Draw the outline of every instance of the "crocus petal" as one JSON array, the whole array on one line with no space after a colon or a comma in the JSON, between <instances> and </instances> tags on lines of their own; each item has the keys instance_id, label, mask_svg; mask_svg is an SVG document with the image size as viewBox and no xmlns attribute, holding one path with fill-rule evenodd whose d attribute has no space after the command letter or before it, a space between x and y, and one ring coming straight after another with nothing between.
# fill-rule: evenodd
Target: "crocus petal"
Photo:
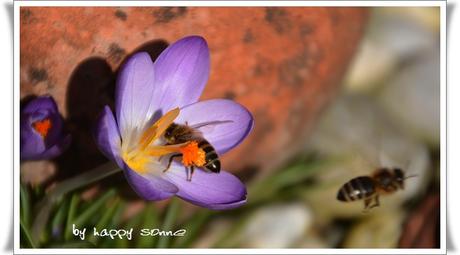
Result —
<instances>
[{"instance_id":1,"label":"crocus petal","mask_svg":"<svg viewBox=\"0 0 460 255\"><path fill-rule=\"evenodd\" d=\"M54 100L51 96L40 96L30 101L21 111L21 113L29 114L31 113L35 113L39 108L42 112L43 111L54 113L58 113L58 109L56 104Z\"/></svg>"},{"instance_id":2,"label":"crocus petal","mask_svg":"<svg viewBox=\"0 0 460 255\"><path fill-rule=\"evenodd\" d=\"M236 208L241 206L245 204L247 201L246 199L236 202L224 204L208 204L202 203L195 201L188 200L184 198L184 200L188 201L198 206L199 206L214 210L226 210Z\"/></svg>"},{"instance_id":3,"label":"crocus petal","mask_svg":"<svg viewBox=\"0 0 460 255\"><path fill-rule=\"evenodd\" d=\"M34 131L30 124L28 119L21 119L20 130L20 154L21 160L32 160L37 159L37 156L44 152L46 148L43 138L38 133Z\"/></svg>"},{"instance_id":4,"label":"crocus petal","mask_svg":"<svg viewBox=\"0 0 460 255\"><path fill-rule=\"evenodd\" d=\"M167 180L161 178L156 176L150 176L146 177L140 175L126 166L124 169L125 176L131 186L139 196L147 200L153 200L153 201L166 199L174 195L178 192L178 188L173 184Z\"/></svg>"},{"instance_id":5,"label":"crocus petal","mask_svg":"<svg viewBox=\"0 0 460 255\"><path fill-rule=\"evenodd\" d=\"M144 52L133 54L121 68L117 81L115 96L116 114L119 130L123 140L127 139L127 134L138 128L144 128L146 123L153 114L156 109L154 100L153 99L153 92L155 88L154 83L153 63L148 53Z\"/></svg>"},{"instance_id":6,"label":"crocus petal","mask_svg":"<svg viewBox=\"0 0 460 255\"><path fill-rule=\"evenodd\" d=\"M60 141L46 150L40 155L37 157L40 159L50 159L55 157L59 155L65 150L67 149L71 142L71 135L67 135L66 137L59 140Z\"/></svg>"},{"instance_id":7,"label":"crocus petal","mask_svg":"<svg viewBox=\"0 0 460 255\"><path fill-rule=\"evenodd\" d=\"M120 156L121 152L120 153L121 145L121 140L117 124L114 117L112 112L108 106L105 106L98 119L94 134L95 140L99 148L106 157L113 161L115 161L120 168L124 168L124 163Z\"/></svg>"},{"instance_id":8,"label":"crocus petal","mask_svg":"<svg viewBox=\"0 0 460 255\"><path fill-rule=\"evenodd\" d=\"M61 143L61 141L64 137L63 130L64 125L64 121L62 117L59 113L60 112L56 112L56 113L49 115L49 118L52 124L52 125L45 139L45 143L47 147L53 146L59 143Z\"/></svg>"},{"instance_id":9,"label":"crocus petal","mask_svg":"<svg viewBox=\"0 0 460 255\"><path fill-rule=\"evenodd\" d=\"M162 114L176 107L182 107L189 104L197 102L203 90L208 79L210 66L210 59L208 46L206 42L202 37L196 36L190 36L182 39L169 46L165 51L163 51L154 63L155 77L155 95L154 100L162 111Z\"/></svg>"},{"instance_id":10,"label":"crocus petal","mask_svg":"<svg viewBox=\"0 0 460 255\"><path fill-rule=\"evenodd\" d=\"M210 173L200 169L196 169L192 177L191 181L187 181L187 175L185 167L178 163L174 163L168 171L163 176L178 187L179 187L179 191L176 195L194 204L211 209L229 209L243 204L246 199L246 189L243 183L236 177L228 172L222 171L219 173Z\"/></svg>"},{"instance_id":11,"label":"crocus petal","mask_svg":"<svg viewBox=\"0 0 460 255\"><path fill-rule=\"evenodd\" d=\"M202 132L203 136L212 144L219 154L222 154L233 148L243 141L252 129L254 124L253 118L250 112L243 106L233 101L224 99L215 99L211 100L201 101L187 106L182 109L180 114L176 120L177 123L186 124L190 126L205 125L197 129ZM209 122L211 124L204 125Z\"/></svg>"}]
</instances>

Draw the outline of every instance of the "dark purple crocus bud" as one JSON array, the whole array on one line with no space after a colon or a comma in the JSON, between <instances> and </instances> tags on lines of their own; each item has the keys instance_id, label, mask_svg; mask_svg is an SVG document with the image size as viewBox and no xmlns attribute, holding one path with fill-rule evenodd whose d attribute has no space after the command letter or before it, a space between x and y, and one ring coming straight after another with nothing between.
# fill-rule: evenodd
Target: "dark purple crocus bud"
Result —
<instances>
[{"instance_id":1,"label":"dark purple crocus bud","mask_svg":"<svg viewBox=\"0 0 460 255\"><path fill-rule=\"evenodd\" d=\"M59 112L56 104L54 100L51 96L42 96L34 99L29 102L21 109L20 124L20 155L21 161L26 160L35 160L50 159L60 155L68 146L71 140L71 136L63 131L63 119Z\"/></svg>"}]
</instances>

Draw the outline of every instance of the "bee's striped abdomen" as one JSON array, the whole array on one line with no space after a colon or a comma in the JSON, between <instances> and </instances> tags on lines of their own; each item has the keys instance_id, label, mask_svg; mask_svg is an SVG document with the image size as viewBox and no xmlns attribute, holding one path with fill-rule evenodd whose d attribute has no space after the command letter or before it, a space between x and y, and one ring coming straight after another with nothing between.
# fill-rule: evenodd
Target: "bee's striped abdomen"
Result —
<instances>
[{"instance_id":1,"label":"bee's striped abdomen","mask_svg":"<svg viewBox=\"0 0 460 255\"><path fill-rule=\"evenodd\" d=\"M199 142L198 147L201 149L205 152L205 164L203 167L208 170L216 173L220 172L220 168L221 166L219 158L216 151L215 150L209 142L203 139Z\"/></svg>"},{"instance_id":2,"label":"bee's striped abdomen","mask_svg":"<svg viewBox=\"0 0 460 255\"><path fill-rule=\"evenodd\" d=\"M362 177L357 177L351 180L343 185L338 192L337 197L338 200L347 202L352 201L364 199L369 197L375 193L375 188L373 178L365 176L360 176Z\"/></svg>"}]
</instances>

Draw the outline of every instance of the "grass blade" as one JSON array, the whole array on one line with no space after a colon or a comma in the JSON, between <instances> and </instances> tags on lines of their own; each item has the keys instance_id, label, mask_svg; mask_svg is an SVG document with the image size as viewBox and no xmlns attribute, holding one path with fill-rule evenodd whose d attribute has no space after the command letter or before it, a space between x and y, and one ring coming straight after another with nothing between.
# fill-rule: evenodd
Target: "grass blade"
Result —
<instances>
[{"instance_id":1,"label":"grass blade","mask_svg":"<svg viewBox=\"0 0 460 255\"><path fill-rule=\"evenodd\" d=\"M116 194L115 190L111 189L102 196L99 198L88 207L85 211L80 214L80 216L75 219L74 224L77 226L84 226L91 217L111 198Z\"/></svg>"},{"instance_id":2,"label":"grass blade","mask_svg":"<svg viewBox=\"0 0 460 255\"><path fill-rule=\"evenodd\" d=\"M186 248L190 246L196 239L198 234L199 234L201 227L206 223L208 218L212 215L212 212L208 210L200 210L191 216L186 223L183 228L187 230L187 234L176 241L173 246L175 248Z\"/></svg>"},{"instance_id":3,"label":"grass blade","mask_svg":"<svg viewBox=\"0 0 460 255\"><path fill-rule=\"evenodd\" d=\"M175 220L176 220L179 213L180 207L180 201L176 198L171 198L171 201L168 207L162 227L162 230L167 231L173 230ZM157 248L167 248L169 244L169 242L171 238L170 236L160 236L158 240Z\"/></svg>"},{"instance_id":4,"label":"grass blade","mask_svg":"<svg viewBox=\"0 0 460 255\"><path fill-rule=\"evenodd\" d=\"M24 235L21 235L21 239L22 237L23 236L25 237L25 239L29 245L30 248L36 248L36 246L27 228L23 224L21 220L20 225L22 232Z\"/></svg>"},{"instance_id":5,"label":"grass blade","mask_svg":"<svg viewBox=\"0 0 460 255\"><path fill-rule=\"evenodd\" d=\"M79 197L78 194L73 194L72 198L71 199L70 205L67 217L66 226L64 236L65 240L68 241L70 240L73 234L72 231L72 224L74 224L74 219L79 201Z\"/></svg>"},{"instance_id":6,"label":"grass blade","mask_svg":"<svg viewBox=\"0 0 460 255\"><path fill-rule=\"evenodd\" d=\"M57 211L52 221L51 226L51 236L57 239L61 239L64 225L64 222L68 213L69 207L69 200L67 199L63 199L63 201L57 209Z\"/></svg>"},{"instance_id":7,"label":"grass blade","mask_svg":"<svg viewBox=\"0 0 460 255\"><path fill-rule=\"evenodd\" d=\"M280 190L286 187L290 187L302 182L311 177L320 170L324 168L326 163L322 161L315 161L311 162L304 162L296 164L284 170L280 171L273 175L267 178L252 184L248 187L248 203L253 204L261 202L271 198Z\"/></svg>"},{"instance_id":8,"label":"grass blade","mask_svg":"<svg viewBox=\"0 0 460 255\"><path fill-rule=\"evenodd\" d=\"M95 226L98 231L105 228L109 228L110 221L114 215L115 212L117 211L120 199L118 198L117 197L113 204L105 212L102 216L97 225ZM92 235L91 236L88 240L90 243L97 244L97 240L96 236Z\"/></svg>"},{"instance_id":9,"label":"grass blade","mask_svg":"<svg viewBox=\"0 0 460 255\"><path fill-rule=\"evenodd\" d=\"M20 218L23 225L28 228L30 225L29 226L30 220L30 197L28 188L23 186L24 185L20 185L20 201L21 207L20 214Z\"/></svg>"},{"instance_id":10,"label":"grass blade","mask_svg":"<svg viewBox=\"0 0 460 255\"><path fill-rule=\"evenodd\" d=\"M143 215L144 220L141 226L146 229L151 229L158 228L159 218L158 212L155 207L153 203L148 203L144 212ZM143 236L139 235L139 238L136 247L141 248L150 248L154 247L158 237L156 235L155 237L151 236Z\"/></svg>"},{"instance_id":11,"label":"grass blade","mask_svg":"<svg viewBox=\"0 0 460 255\"><path fill-rule=\"evenodd\" d=\"M142 219L143 211L141 211L129 219L129 221L125 224L124 229L132 229L130 228L136 229L140 224ZM133 244L131 243L126 239L116 239L115 242L115 247L120 248L127 248L133 246L129 244ZM103 243L104 247L112 247L109 245L113 243L113 241L109 239L108 239L107 240L104 244Z\"/></svg>"},{"instance_id":12,"label":"grass blade","mask_svg":"<svg viewBox=\"0 0 460 255\"><path fill-rule=\"evenodd\" d=\"M56 185L54 189L46 195L46 196L39 204L39 210L35 219L33 223L31 232L32 236L35 240L39 239L39 238L47 224L49 219L50 213L54 203L60 198L66 194L72 191L97 181L114 174L122 171L114 162L109 162L90 171L85 172L75 177L66 180Z\"/></svg>"}]
</instances>

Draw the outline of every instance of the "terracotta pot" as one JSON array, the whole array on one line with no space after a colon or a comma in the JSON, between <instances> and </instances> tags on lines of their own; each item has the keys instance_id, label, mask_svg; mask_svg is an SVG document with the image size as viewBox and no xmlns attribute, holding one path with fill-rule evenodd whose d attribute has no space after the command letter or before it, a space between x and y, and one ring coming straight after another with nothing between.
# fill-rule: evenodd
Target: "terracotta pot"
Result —
<instances>
[{"instance_id":1,"label":"terracotta pot","mask_svg":"<svg viewBox=\"0 0 460 255\"><path fill-rule=\"evenodd\" d=\"M440 242L439 230L440 226L440 198L439 194L436 193L427 195L413 211L409 215L404 225L398 246L400 248L440 248Z\"/></svg>"},{"instance_id":2,"label":"terracotta pot","mask_svg":"<svg viewBox=\"0 0 460 255\"><path fill-rule=\"evenodd\" d=\"M229 97L248 107L255 117L255 129L248 139L235 150L223 157L223 168L234 171L248 168L266 170L275 168L297 153L305 143L308 133L320 111L333 96L339 87L341 79L358 45L364 29L368 10L364 8L209 8L184 7L148 8L131 7L115 8L98 7L94 8L71 8L23 7L20 11L20 68L21 98L34 94L39 95L48 93L54 96L74 136L72 148L58 161L67 166L66 171L80 171L98 164L105 160L98 151L90 135L90 128L103 105L113 103L115 73L121 62L134 51L146 50L155 58L169 43L187 35L196 34L205 37L210 47L212 60L210 78L202 99Z\"/></svg>"}]
</instances>

